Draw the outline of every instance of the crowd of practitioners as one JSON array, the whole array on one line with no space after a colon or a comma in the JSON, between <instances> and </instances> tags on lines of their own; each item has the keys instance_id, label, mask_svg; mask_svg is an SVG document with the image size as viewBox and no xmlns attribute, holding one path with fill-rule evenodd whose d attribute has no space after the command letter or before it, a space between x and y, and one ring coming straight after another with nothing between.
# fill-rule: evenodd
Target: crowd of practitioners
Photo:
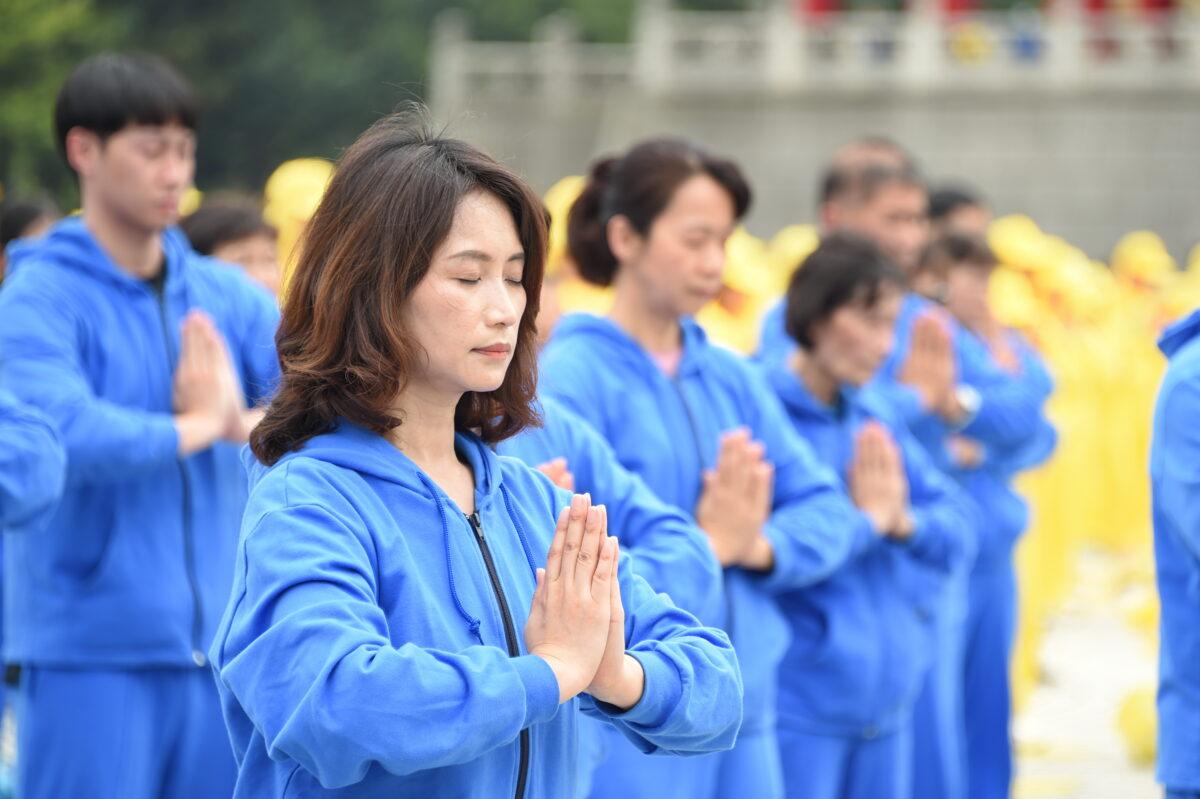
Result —
<instances>
[{"instance_id":1,"label":"crowd of practitioners","mask_svg":"<svg viewBox=\"0 0 1200 799\"><path fill-rule=\"evenodd\" d=\"M723 293L727 242L752 204L753 190L737 164L682 138L651 138L596 163L559 219L516 173L469 144L432 133L416 112L382 118L345 151L306 229L280 305L274 233L254 207L218 198L176 226L195 163L196 98L183 78L158 59L106 53L83 62L62 87L53 115L61 152L80 182L80 214L11 235L0 305L0 521L4 526L4 661L20 670L9 696L16 723L19 797L735 797L983 799L1010 795L1009 666L1015 627L1013 548L1029 517L1012 480L1052 455L1057 437L1042 410L1053 383L1036 350L990 313L986 206L968 193L930 192L909 154L884 138L851 142L833 154L819 187L821 242L793 271L750 360L712 342L693 318ZM1180 732L1164 750L1160 776L1181 797L1200 789L1200 633L1195 622L1200 494L1194 474L1196 379L1182 373L1158 423L1182 428L1155 456L1156 517L1183 619L1163 669ZM550 224L566 232L565 267L575 278L609 291L605 314L559 313L543 289ZM1195 373L1194 320L1172 331L1165 346Z\"/></svg>"}]
</instances>

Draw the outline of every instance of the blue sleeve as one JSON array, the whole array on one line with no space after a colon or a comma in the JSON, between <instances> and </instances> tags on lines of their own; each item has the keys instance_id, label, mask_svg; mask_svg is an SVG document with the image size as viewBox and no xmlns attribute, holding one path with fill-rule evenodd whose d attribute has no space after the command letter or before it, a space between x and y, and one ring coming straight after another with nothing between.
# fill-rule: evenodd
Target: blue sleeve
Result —
<instances>
[{"instance_id":1,"label":"blue sleeve","mask_svg":"<svg viewBox=\"0 0 1200 799\"><path fill-rule=\"evenodd\" d=\"M556 400L559 404L585 420L603 435L607 433L603 410L599 404L600 398L595 390L596 370L589 359L576 357L575 346L558 344L552 340L543 352L540 362L538 389L540 395Z\"/></svg>"},{"instance_id":2,"label":"blue sleeve","mask_svg":"<svg viewBox=\"0 0 1200 799\"><path fill-rule=\"evenodd\" d=\"M796 347L796 342L787 334L785 322L785 301L781 300L765 313L761 326L759 347L754 359L765 366L772 366L786 361Z\"/></svg>"},{"instance_id":3,"label":"blue sleeve","mask_svg":"<svg viewBox=\"0 0 1200 799\"><path fill-rule=\"evenodd\" d=\"M67 454L67 482L71 484L125 481L177 459L178 436L172 415L127 408L95 396L81 362L83 319L77 318L70 302L28 280L0 291L0 382L26 402L42 410L57 427ZM36 269L25 268L17 277L35 277Z\"/></svg>"},{"instance_id":4,"label":"blue sleeve","mask_svg":"<svg viewBox=\"0 0 1200 799\"><path fill-rule=\"evenodd\" d=\"M624 712L586 696L580 707L585 714L608 720L642 752L662 751L677 754L700 754L730 749L734 745L743 715L743 686L737 657L726 634L719 629L701 626L695 617L674 606L666 596L656 593L639 575L630 572L628 556L621 555L620 584L626 615L627 653L638 660L645 672L645 689L638 703Z\"/></svg>"},{"instance_id":5,"label":"blue sleeve","mask_svg":"<svg viewBox=\"0 0 1200 799\"><path fill-rule=\"evenodd\" d=\"M956 340L960 357L960 380L978 390L981 402L977 412L961 429L962 433L981 442L990 449L1003 449L1015 447L1027 441L1037 428L1044 404L1053 389L1052 379L1029 347L1016 347L1021 363L1021 372L1015 375L1006 374L992 361L991 354L981 342L965 341L966 333L961 333Z\"/></svg>"},{"instance_id":6,"label":"blue sleeve","mask_svg":"<svg viewBox=\"0 0 1200 799\"><path fill-rule=\"evenodd\" d=\"M937 418L923 406L916 390L881 371L870 383L871 390L881 397L906 427L911 429L923 424L927 425ZM939 428L944 428L939 419L937 421Z\"/></svg>"},{"instance_id":7,"label":"blue sleeve","mask_svg":"<svg viewBox=\"0 0 1200 799\"><path fill-rule=\"evenodd\" d=\"M852 505L835 473L821 463L807 443L795 431L780 402L758 373L746 368L742 380L747 391L743 404L754 438L764 443L767 460L774 466L775 476L772 513L764 532L774 548L774 568L760 578L770 591L787 591L805 587L826 579L852 558L877 545L880 539L867 518Z\"/></svg>"},{"instance_id":8,"label":"blue sleeve","mask_svg":"<svg viewBox=\"0 0 1200 799\"><path fill-rule=\"evenodd\" d=\"M978 508L960 487L937 468L917 440L898 421L888 425L900 449L909 486L910 507L914 523L913 535L906 541L898 544L916 559L941 572L947 573L974 556L977 547L976 532L979 528Z\"/></svg>"},{"instance_id":9,"label":"blue sleeve","mask_svg":"<svg viewBox=\"0 0 1200 799\"><path fill-rule=\"evenodd\" d=\"M1004 449L985 449L985 465L1009 476L1034 468L1046 462L1053 454L1057 445L1058 437L1057 431L1044 416L1039 415L1035 430L1027 440L1015 446Z\"/></svg>"},{"instance_id":10,"label":"blue sleeve","mask_svg":"<svg viewBox=\"0 0 1200 799\"><path fill-rule=\"evenodd\" d=\"M61 496L65 472L65 458L58 435L50 421L33 409L23 406L8 392L0 391L0 527L20 528L37 516L50 510Z\"/></svg>"},{"instance_id":11,"label":"blue sleeve","mask_svg":"<svg viewBox=\"0 0 1200 799\"><path fill-rule=\"evenodd\" d=\"M232 282L231 289L237 303L238 337L232 348L232 354L238 360L245 383L244 388L249 406L253 407L267 403L279 385L280 369L275 340L280 314L276 301L266 290L254 283L239 270L231 270Z\"/></svg>"},{"instance_id":12,"label":"blue sleeve","mask_svg":"<svg viewBox=\"0 0 1200 799\"><path fill-rule=\"evenodd\" d=\"M721 570L704 534L682 512L659 499L640 477L621 466L611 447L586 421L554 402L547 402L544 407L546 428L531 433L538 439L536 449L553 452L549 457L564 457L575 479L575 492L590 492L594 501L607 507L610 533L618 537L625 551L632 556L634 572L642 577L655 589L669 594L675 604L708 623L720 624L724 610Z\"/></svg>"},{"instance_id":13,"label":"blue sleeve","mask_svg":"<svg viewBox=\"0 0 1200 799\"><path fill-rule=\"evenodd\" d=\"M245 538L236 568L244 574L244 591L235 596L226 637L213 645L218 676L262 735L272 759L292 758L330 790L359 782L374 762L397 775L471 761L493 748L511 743L523 728L550 719L559 708L557 680L547 663L533 654L513 658L497 647L477 645L454 652L412 645L392 646L384 612L380 609L372 544L358 519L346 519L324 506L302 505L278 509L263 516Z\"/></svg>"},{"instance_id":14,"label":"blue sleeve","mask_svg":"<svg viewBox=\"0 0 1200 799\"><path fill-rule=\"evenodd\" d=\"M1169 372L1158 403L1152 452L1152 482L1156 521L1163 519L1193 558L1200 564L1200 467L1200 423L1200 370L1193 369L1191 373L1173 381Z\"/></svg>"}]
</instances>

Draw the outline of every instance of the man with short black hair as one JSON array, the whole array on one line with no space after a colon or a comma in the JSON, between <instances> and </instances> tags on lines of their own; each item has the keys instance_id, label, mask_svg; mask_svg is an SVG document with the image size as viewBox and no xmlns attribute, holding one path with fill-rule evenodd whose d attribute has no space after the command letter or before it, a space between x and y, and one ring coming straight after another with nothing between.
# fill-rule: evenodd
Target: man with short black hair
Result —
<instances>
[{"instance_id":1,"label":"man with short black hair","mask_svg":"<svg viewBox=\"0 0 1200 799\"><path fill-rule=\"evenodd\" d=\"M106 53L86 60L69 76L56 101L55 120L61 153L79 178L83 214L55 224L45 239L15 252L0 299L0 383L46 413L58 427L66 453L66 487L57 509L39 535L7 538L5 658L23 667L18 696L18 789L21 796L213 797L231 795L236 769L205 654L231 588L235 547L247 489L237 450L260 414L250 408L268 397L279 373L272 339L279 315L272 299L238 270L196 255L175 227L180 199L191 183L195 161L196 100L186 82L163 60Z\"/></svg>"}]
</instances>

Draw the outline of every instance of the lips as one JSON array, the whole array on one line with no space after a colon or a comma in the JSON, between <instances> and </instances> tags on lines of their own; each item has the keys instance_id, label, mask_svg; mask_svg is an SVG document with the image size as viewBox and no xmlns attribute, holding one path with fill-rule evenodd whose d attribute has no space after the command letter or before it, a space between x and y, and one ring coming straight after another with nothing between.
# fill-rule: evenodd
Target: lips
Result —
<instances>
[{"instance_id":1,"label":"lips","mask_svg":"<svg viewBox=\"0 0 1200 799\"><path fill-rule=\"evenodd\" d=\"M495 344L485 347L475 348L475 351L490 355L506 355L510 353L512 349L511 345L507 344Z\"/></svg>"}]
</instances>

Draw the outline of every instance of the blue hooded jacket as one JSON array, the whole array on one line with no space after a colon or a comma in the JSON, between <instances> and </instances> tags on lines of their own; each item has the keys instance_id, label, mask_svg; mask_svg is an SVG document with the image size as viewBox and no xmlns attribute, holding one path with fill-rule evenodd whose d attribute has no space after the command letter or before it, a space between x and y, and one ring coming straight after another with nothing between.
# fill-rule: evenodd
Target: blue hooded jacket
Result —
<instances>
[{"instance_id":1,"label":"blue hooded jacket","mask_svg":"<svg viewBox=\"0 0 1200 799\"><path fill-rule=\"evenodd\" d=\"M802 732L867 738L891 732L907 723L931 662L933 606L945 576L970 557L977 511L950 479L940 473L907 429L870 389L843 388L835 408L818 401L792 372L781 366L769 370L768 379L798 432L813 447L821 461L845 479L853 457L855 441L863 424L873 419L887 428L900 449L908 482L915 532L903 543L883 539L823 583L781 595L780 603L791 625L793 641L780 670L779 724Z\"/></svg>"},{"instance_id":2,"label":"blue hooded jacket","mask_svg":"<svg viewBox=\"0 0 1200 799\"><path fill-rule=\"evenodd\" d=\"M50 421L34 409L22 404L8 391L0 390L0 529L22 529L53 508L62 493L65 469L65 457L59 436Z\"/></svg>"},{"instance_id":3,"label":"blue hooded jacket","mask_svg":"<svg viewBox=\"0 0 1200 799\"><path fill-rule=\"evenodd\" d=\"M608 443L585 420L551 397L539 400L543 426L529 429L499 444L496 452L518 458L532 468L562 456L575 479L575 491L591 493L594 502L606 505L610 532L621 540L622 550L630 555L634 570L655 589L667 593L674 603L709 625L722 626L725 607L721 581L721 568L705 537L688 515L658 498L639 476L622 467Z\"/></svg>"},{"instance_id":4,"label":"blue hooded jacket","mask_svg":"<svg viewBox=\"0 0 1200 799\"><path fill-rule=\"evenodd\" d=\"M523 634L535 585L535 569L545 564L558 512L570 499L545 477L512 458L499 457L473 436L459 435L455 445L474 471L476 512L469 518L409 458L382 437L344 421L334 432L316 437L269 469L251 462L252 487L237 554L233 593L211 652L223 708L240 767L236 797L371 797L424 796L553 798L571 796L575 786L575 708L607 720L644 751L700 753L732 747L741 718L741 682L733 649L722 631L704 627L634 575L623 557L620 575L629 653L645 668L645 691L637 705L623 713L583 695L560 708L555 676L543 659L526 653Z\"/></svg>"},{"instance_id":5,"label":"blue hooded jacket","mask_svg":"<svg viewBox=\"0 0 1200 799\"><path fill-rule=\"evenodd\" d=\"M683 354L676 377L667 377L637 342L608 319L576 313L560 320L541 358L542 393L557 398L590 423L609 442L624 467L638 474L660 498L691 515L700 498L703 471L715 465L721 434L743 426L762 444L775 471L772 514L764 532L774 546L773 571L763 575L738 568L726 569L727 628L737 650L746 688L744 732L772 728L775 716L777 668L789 643L789 629L773 597L776 593L817 583L835 572L855 554L874 545L878 537L868 522L846 499L835 475L816 460L809 447L794 433L778 401L755 368L735 354L710 344L701 328L691 320L682 320Z\"/></svg>"},{"instance_id":6,"label":"blue hooded jacket","mask_svg":"<svg viewBox=\"0 0 1200 799\"><path fill-rule=\"evenodd\" d=\"M56 511L37 535L9 536L6 563L6 659L43 665L112 667L200 665L229 591L236 536L247 490L235 445L221 443L181 460L172 410L173 375L179 352L181 322L190 309L204 309L223 335L250 404L266 398L278 376L273 338L279 314L273 300L236 268L196 255L178 229L164 231L165 280L161 300L147 283L120 271L77 217L59 222L43 240L13 249L10 273L0 294L0 383L46 414L57 427L67 454L65 491Z\"/></svg>"},{"instance_id":7,"label":"blue hooded jacket","mask_svg":"<svg viewBox=\"0 0 1200 799\"><path fill-rule=\"evenodd\" d=\"M1013 545L1027 525L1029 513L1026 501L1013 490L1011 483L1018 473L1044 462L1053 453L1058 434L1044 416L1044 405L1053 390L1053 381L1037 353L1015 333L1009 338L1021 361L1021 371L1013 376L997 364L984 342L945 314L937 305L912 292L904 298L896 325L893 351L872 383L872 391L918 439L938 469L954 476L985 513L977 514L980 521L978 554L971 568L979 572L991 572L1010 562ZM897 379L909 352L913 325L921 316L937 313L951 331L959 382L976 390L980 403L974 414L956 429L923 408L917 392ZM771 309L764 321L759 361L770 368L783 364L796 346L784 329L784 304ZM953 462L946 442L955 433L968 437L981 445L985 460L978 468L961 469Z\"/></svg>"},{"instance_id":8,"label":"blue hooded jacket","mask_svg":"<svg viewBox=\"0 0 1200 799\"><path fill-rule=\"evenodd\" d=\"M1159 392L1154 420L1150 465L1157 582L1161 605L1158 710L1158 780L1170 789L1200 791L1200 310L1167 329L1158 344L1170 361Z\"/></svg>"}]
</instances>

